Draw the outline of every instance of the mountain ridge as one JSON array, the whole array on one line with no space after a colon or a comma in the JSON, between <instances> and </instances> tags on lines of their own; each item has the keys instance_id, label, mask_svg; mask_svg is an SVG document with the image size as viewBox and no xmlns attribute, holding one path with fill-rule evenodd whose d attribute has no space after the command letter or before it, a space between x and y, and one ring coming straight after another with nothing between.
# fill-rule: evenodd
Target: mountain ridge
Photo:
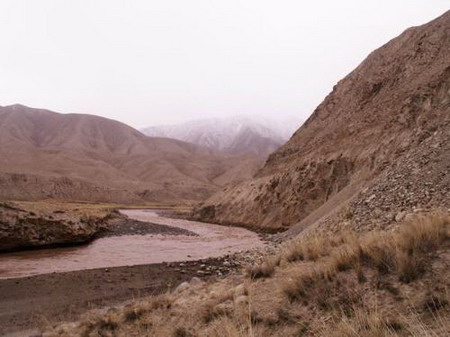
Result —
<instances>
[{"instance_id":1,"label":"mountain ridge","mask_svg":"<svg viewBox=\"0 0 450 337\"><path fill-rule=\"evenodd\" d=\"M27 198L25 191L28 175L35 183L33 189L29 194L35 198L51 197L53 193L44 186L49 181L57 181L56 197L76 196L76 191L61 192L65 187L70 188L70 184L61 183L59 178L70 179L76 186L78 181L87 190L92 190L96 200L102 199L100 191L105 191L103 198L110 201L115 197L107 195L111 189L115 190L119 201L127 200L133 195L132 201L167 199L171 200L202 199L220 186L215 180L225 183L249 177L260 165L260 160L249 156L236 156L215 152L209 149L181 141L164 138L151 138L120 122L97 116L82 114L61 114L43 109L35 109L20 105L0 107L0 168L4 188L0 197L5 198L12 194L17 198ZM15 177L17 190L13 192L14 186L11 182L11 177ZM233 169L234 175L227 174L228 179L220 177ZM81 194L83 198L90 195L85 191ZM234 169L238 165L242 170Z\"/></svg>"},{"instance_id":2,"label":"mountain ridge","mask_svg":"<svg viewBox=\"0 0 450 337\"><path fill-rule=\"evenodd\" d=\"M292 118L271 119L255 116L236 116L228 118L213 118L196 120L184 123L163 125L144 128L142 132L150 136L162 136L181 140L207 147L214 150L238 154L251 154L259 156L264 159L289 139L293 132L295 125L300 124L299 120Z\"/></svg>"}]
</instances>

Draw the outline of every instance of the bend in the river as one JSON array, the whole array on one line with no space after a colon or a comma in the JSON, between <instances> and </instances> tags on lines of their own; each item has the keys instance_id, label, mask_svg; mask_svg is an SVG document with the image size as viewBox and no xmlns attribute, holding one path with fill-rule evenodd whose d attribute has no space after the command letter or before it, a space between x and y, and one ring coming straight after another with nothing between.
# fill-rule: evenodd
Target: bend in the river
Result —
<instances>
[{"instance_id":1,"label":"bend in the river","mask_svg":"<svg viewBox=\"0 0 450 337\"><path fill-rule=\"evenodd\" d=\"M124 210L120 212L136 220L186 229L199 235L197 236L178 235L174 236L160 234L154 235L129 235L101 238L87 245L74 247L45 249L2 254L0 256L0 279L24 277L39 274L101 268L193 260L215 257L263 246L262 242L257 234L245 229L171 218L160 216L154 211L144 210Z\"/></svg>"}]
</instances>

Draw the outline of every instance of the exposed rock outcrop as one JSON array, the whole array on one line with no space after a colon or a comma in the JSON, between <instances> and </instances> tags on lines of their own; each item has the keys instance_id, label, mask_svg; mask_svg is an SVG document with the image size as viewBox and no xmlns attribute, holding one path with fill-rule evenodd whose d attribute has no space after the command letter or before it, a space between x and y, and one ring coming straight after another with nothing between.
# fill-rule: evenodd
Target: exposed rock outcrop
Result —
<instances>
[{"instance_id":1,"label":"exposed rock outcrop","mask_svg":"<svg viewBox=\"0 0 450 337\"><path fill-rule=\"evenodd\" d=\"M101 220L92 218L71 216L65 213L39 214L23 210L3 203L0 207L0 251L8 251L48 246L63 245L72 245L87 242L95 238L98 233L102 230Z\"/></svg>"},{"instance_id":2,"label":"exposed rock outcrop","mask_svg":"<svg viewBox=\"0 0 450 337\"><path fill-rule=\"evenodd\" d=\"M266 164L253 180L223 189L198 207L193 216L206 221L241 224L275 230L290 228L295 224L300 230L340 210L351 202L355 205L366 205L355 207L355 216L361 222L390 207L389 216L402 209L418 207L423 203L437 206L448 207L450 202L448 180L449 171L450 87L450 11L424 26L411 28L368 56L366 60L336 85L307 121L284 146L270 156Z\"/></svg>"}]
</instances>

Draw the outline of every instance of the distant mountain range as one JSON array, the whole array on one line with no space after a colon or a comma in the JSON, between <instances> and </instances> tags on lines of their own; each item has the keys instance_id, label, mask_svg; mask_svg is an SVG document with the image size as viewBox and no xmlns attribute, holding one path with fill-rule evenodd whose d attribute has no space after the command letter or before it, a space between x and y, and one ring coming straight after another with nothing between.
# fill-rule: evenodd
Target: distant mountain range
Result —
<instances>
[{"instance_id":1,"label":"distant mountain range","mask_svg":"<svg viewBox=\"0 0 450 337\"><path fill-rule=\"evenodd\" d=\"M204 198L225 184L251 177L262 164L261 159L247 155L226 154L193 144L173 139L149 137L123 123L97 116L80 114L61 114L47 110L30 108L22 105L0 106L0 199L33 199L54 198L68 200L131 202L173 200L196 200Z\"/></svg>"},{"instance_id":2,"label":"distant mountain range","mask_svg":"<svg viewBox=\"0 0 450 337\"><path fill-rule=\"evenodd\" d=\"M258 116L237 116L229 118L203 119L178 124L155 126L148 127L141 130L144 134L154 137L164 137L176 139L195 144L207 147L213 150L237 154L252 154L264 158L277 149L288 140L295 130L300 126L301 122L299 119L293 117L273 119L265 118Z\"/></svg>"}]
</instances>

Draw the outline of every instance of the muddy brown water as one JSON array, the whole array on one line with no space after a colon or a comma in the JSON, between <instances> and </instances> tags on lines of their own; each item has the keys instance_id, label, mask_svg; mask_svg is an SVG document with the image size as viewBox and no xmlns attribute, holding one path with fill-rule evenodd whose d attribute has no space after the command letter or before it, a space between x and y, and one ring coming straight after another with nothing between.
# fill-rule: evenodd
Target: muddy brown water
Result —
<instances>
[{"instance_id":1,"label":"muddy brown water","mask_svg":"<svg viewBox=\"0 0 450 337\"><path fill-rule=\"evenodd\" d=\"M246 250L264 246L257 234L243 228L223 226L180 219L173 219L158 215L157 211L141 210L121 210L122 213L133 219L143 221L186 229L199 235L191 236L179 235L175 236L156 234L158 235L129 235L101 238L87 245L75 247L46 249L2 254L0 256L0 279L18 278L41 274L55 273L89 269L138 265L168 262L195 260L212 257L217 257L242 250Z\"/></svg>"}]
</instances>

